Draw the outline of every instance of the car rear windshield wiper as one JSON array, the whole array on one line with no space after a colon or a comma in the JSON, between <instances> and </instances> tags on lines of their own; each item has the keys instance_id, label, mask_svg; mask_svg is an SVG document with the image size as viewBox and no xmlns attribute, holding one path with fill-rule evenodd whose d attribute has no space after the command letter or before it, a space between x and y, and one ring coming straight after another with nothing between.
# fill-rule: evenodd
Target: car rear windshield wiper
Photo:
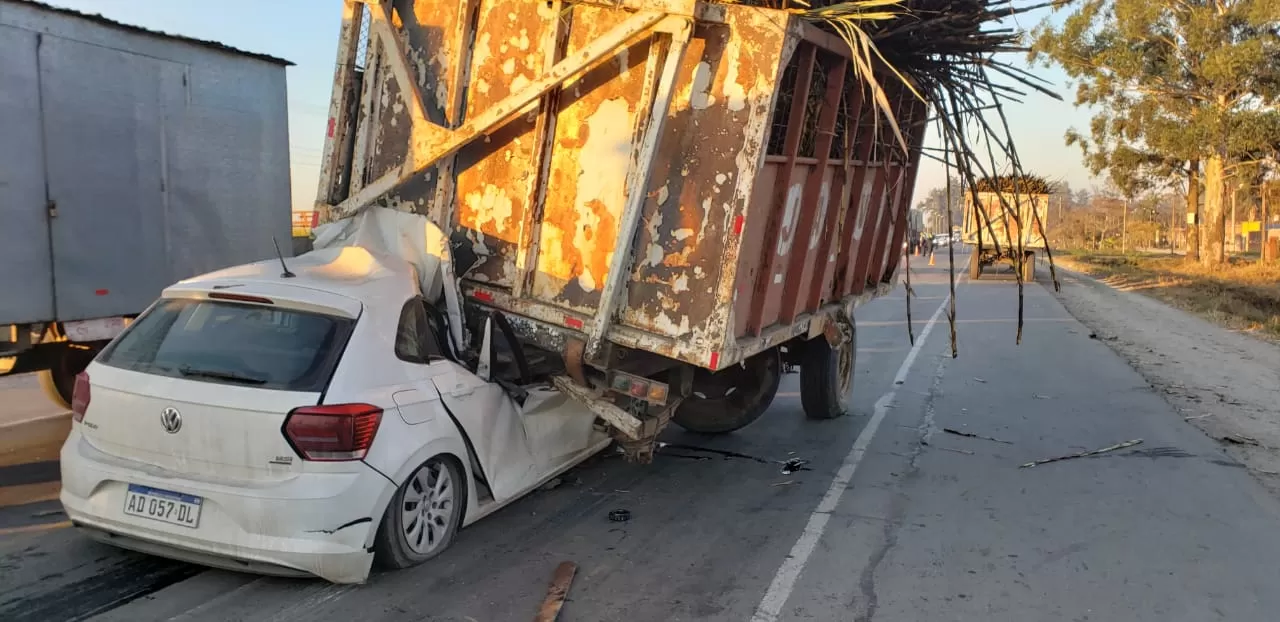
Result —
<instances>
[{"instance_id":1,"label":"car rear windshield wiper","mask_svg":"<svg viewBox=\"0 0 1280 622\"><path fill-rule=\"evenodd\" d=\"M179 368L179 372L186 377L202 377L246 384L257 385L265 384L267 380L262 378L221 371L196 369L189 366L184 366Z\"/></svg>"}]
</instances>

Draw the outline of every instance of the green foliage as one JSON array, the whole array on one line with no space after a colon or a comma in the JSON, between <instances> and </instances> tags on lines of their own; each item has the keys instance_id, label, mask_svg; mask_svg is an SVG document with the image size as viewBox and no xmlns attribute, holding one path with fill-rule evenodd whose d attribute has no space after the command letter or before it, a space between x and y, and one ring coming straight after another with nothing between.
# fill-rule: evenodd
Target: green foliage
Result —
<instances>
[{"instance_id":1,"label":"green foliage","mask_svg":"<svg viewBox=\"0 0 1280 622\"><path fill-rule=\"evenodd\" d=\"M1045 22L1035 31L1031 59L1060 64L1078 85L1076 104L1098 108L1087 137L1074 130L1067 134L1067 143L1081 146L1086 164L1096 174L1107 171L1122 190L1138 178L1163 176L1180 172L1184 162L1218 156L1231 158L1280 144L1280 115L1274 106L1280 97L1280 2L1273 0L1086 0L1070 5L1073 11L1059 28Z\"/></svg>"},{"instance_id":2,"label":"green foliage","mask_svg":"<svg viewBox=\"0 0 1280 622\"><path fill-rule=\"evenodd\" d=\"M1146 189L1153 179L1187 173L1194 182L1199 162L1203 162L1205 188L1199 259L1208 266L1225 262L1225 196L1237 162L1261 152L1275 153L1280 140L1280 28L1280 3L1276 0L1080 0L1059 28L1046 21L1036 30L1031 59L1060 64L1078 85L1076 103L1097 109L1087 137L1074 130L1066 135L1067 143L1080 145L1087 165L1096 173L1105 172L1124 195L1131 198Z\"/></svg>"}]
</instances>

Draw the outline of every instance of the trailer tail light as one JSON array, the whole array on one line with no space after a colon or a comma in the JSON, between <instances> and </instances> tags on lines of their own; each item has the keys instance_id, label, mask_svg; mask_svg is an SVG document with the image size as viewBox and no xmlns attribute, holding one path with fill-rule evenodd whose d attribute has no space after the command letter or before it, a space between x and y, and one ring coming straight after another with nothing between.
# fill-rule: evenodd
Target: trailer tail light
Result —
<instances>
[{"instance_id":1,"label":"trailer tail light","mask_svg":"<svg viewBox=\"0 0 1280 622\"><path fill-rule=\"evenodd\" d=\"M71 403L71 408L74 422L82 422L90 402L91 396L90 380L87 372L80 372L75 378Z\"/></svg>"},{"instance_id":2,"label":"trailer tail light","mask_svg":"<svg viewBox=\"0 0 1280 622\"><path fill-rule=\"evenodd\" d=\"M609 386L614 391L630 397L660 405L665 405L669 392L669 388L667 384L650 379L618 371L611 371L610 375Z\"/></svg>"},{"instance_id":3,"label":"trailer tail light","mask_svg":"<svg viewBox=\"0 0 1280 622\"><path fill-rule=\"evenodd\" d=\"M332 462L362 460L365 456L373 441L381 421L383 410L370 404L347 404L301 407L289 412L283 427L283 432L288 442L304 460Z\"/></svg>"},{"instance_id":4,"label":"trailer tail light","mask_svg":"<svg viewBox=\"0 0 1280 622\"><path fill-rule=\"evenodd\" d=\"M476 290L473 294L474 298L482 302L488 303L492 303L494 299L493 294L489 292L481 290Z\"/></svg>"}]
</instances>

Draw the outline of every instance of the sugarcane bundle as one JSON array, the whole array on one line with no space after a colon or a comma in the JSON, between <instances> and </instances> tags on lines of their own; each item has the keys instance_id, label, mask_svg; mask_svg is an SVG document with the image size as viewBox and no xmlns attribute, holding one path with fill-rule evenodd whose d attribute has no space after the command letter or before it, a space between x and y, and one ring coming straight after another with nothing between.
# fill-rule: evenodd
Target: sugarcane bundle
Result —
<instances>
[{"instance_id":1,"label":"sugarcane bundle","mask_svg":"<svg viewBox=\"0 0 1280 622\"><path fill-rule=\"evenodd\" d=\"M978 178L976 185L976 192L1028 195L1037 194L1047 194L1051 192L1050 184L1045 178L1029 174L1020 175L1001 175Z\"/></svg>"}]
</instances>

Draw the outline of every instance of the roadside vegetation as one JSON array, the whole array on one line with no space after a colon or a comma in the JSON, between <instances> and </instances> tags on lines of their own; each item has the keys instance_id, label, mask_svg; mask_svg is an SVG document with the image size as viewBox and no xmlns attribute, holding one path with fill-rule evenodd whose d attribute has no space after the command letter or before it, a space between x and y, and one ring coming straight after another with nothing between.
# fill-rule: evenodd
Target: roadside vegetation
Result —
<instances>
[{"instance_id":1,"label":"roadside vegetation","mask_svg":"<svg viewBox=\"0 0 1280 622\"><path fill-rule=\"evenodd\" d=\"M1093 276L1120 290L1138 292L1184 310L1204 317L1231 329L1250 332L1269 341L1280 343L1280 262L1258 262L1256 258L1232 257L1223 265L1207 268L1177 255L1149 253L1122 254L1091 251L1062 251L1059 262L1064 266Z\"/></svg>"}]
</instances>

